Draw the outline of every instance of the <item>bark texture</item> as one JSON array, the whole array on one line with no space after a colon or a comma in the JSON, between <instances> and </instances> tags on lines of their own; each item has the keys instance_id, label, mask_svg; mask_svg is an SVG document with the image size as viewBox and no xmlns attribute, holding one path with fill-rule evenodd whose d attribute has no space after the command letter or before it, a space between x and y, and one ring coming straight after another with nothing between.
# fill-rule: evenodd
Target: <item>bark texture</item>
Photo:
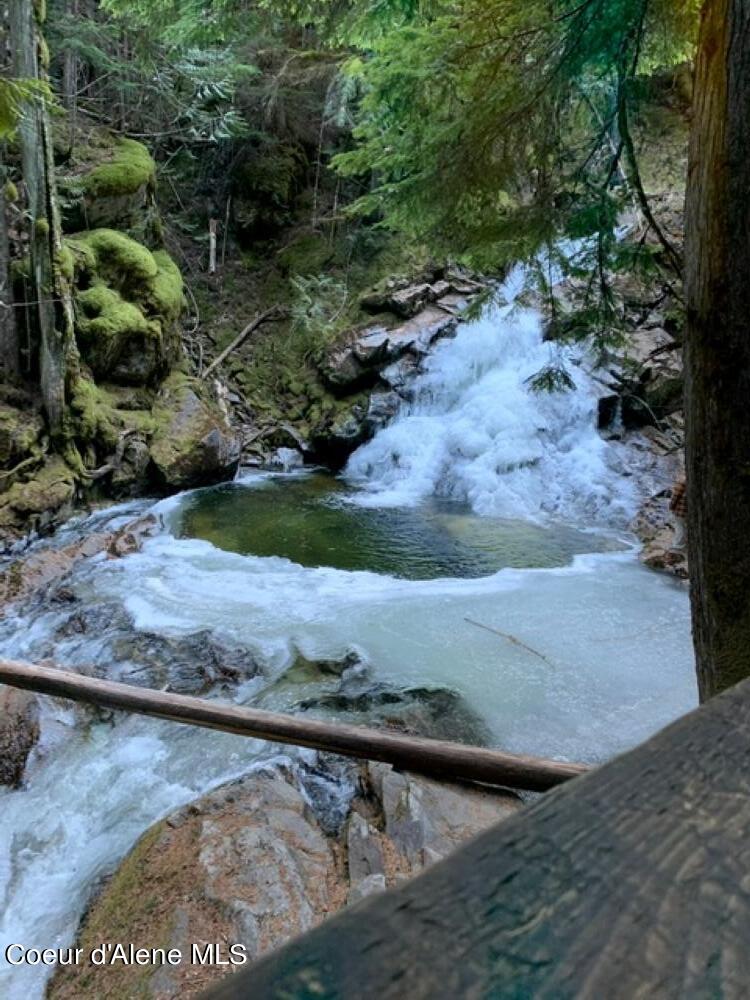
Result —
<instances>
[{"instance_id":1,"label":"bark texture","mask_svg":"<svg viewBox=\"0 0 750 1000\"><path fill-rule=\"evenodd\" d=\"M630 1000L647 997L662 1000L745 1000L750 980L750 883L750 845L750 684L748 680L676 723L630 753L550 793L480 837L402 889L368 901L278 951L245 972L232 976L205 996L214 1000L308 998L382 1000L480 1000Z\"/></svg>"},{"instance_id":2,"label":"bark texture","mask_svg":"<svg viewBox=\"0 0 750 1000\"><path fill-rule=\"evenodd\" d=\"M22 154L22 174L27 193L27 204L30 222L31 301L28 305L30 325L39 331L39 378L43 401L51 431L56 435L62 430L65 407L66 368L69 354L73 349L73 310L71 294L59 267L62 238L55 188L52 144L46 110L40 101L27 104L18 129ZM40 62L40 53L45 52L39 20L44 5L27 0L18 0L10 8L10 30L14 75L26 79L44 78L45 71Z\"/></svg>"},{"instance_id":3,"label":"bark texture","mask_svg":"<svg viewBox=\"0 0 750 1000\"><path fill-rule=\"evenodd\" d=\"M4 173L0 162L0 374L13 377L19 373L19 346L12 287L10 276L10 260L8 230L8 210L6 202ZM0 147L0 157L3 152Z\"/></svg>"},{"instance_id":4,"label":"bark texture","mask_svg":"<svg viewBox=\"0 0 750 1000\"><path fill-rule=\"evenodd\" d=\"M689 560L691 569L693 625L701 700L706 699L750 675L750 310L750 5L746 0L707 0L703 13L696 70L696 87L686 211L686 289L688 312L686 347L686 391Z\"/></svg>"}]
</instances>

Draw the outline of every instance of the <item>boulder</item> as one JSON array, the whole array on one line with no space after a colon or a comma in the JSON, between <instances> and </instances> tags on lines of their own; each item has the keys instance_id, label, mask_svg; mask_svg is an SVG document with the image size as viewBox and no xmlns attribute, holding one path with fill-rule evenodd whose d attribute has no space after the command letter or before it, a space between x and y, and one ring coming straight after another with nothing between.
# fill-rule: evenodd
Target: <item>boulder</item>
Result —
<instances>
[{"instance_id":1,"label":"boulder","mask_svg":"<svg viewBox=\"0 0 750 1000\"><path fill-rule=\"evenodd\" d=\"M323 360L320 366L321 376L329 388L335 392L350 392L360 387L373 386L379 378L381 371L408 354L417 357L423 357L437 340L455 334L459 322L453 314L437 306L429 306L407 321L393 327L380 323L350 332Z\"/></svg>"},{"instance_id":2,"label":"boulder","mask_svg":"<svg viewBox=\"0 0 750 1000\"><path fill-rule=\"evenodd\" d=\"M0 686L0 786L18 787L21 783L28 758L39 738L39 714L38 703L35 696L28 692Z\"/></svg>"},{"instance_id":3,"label":"boulder","mask_svg":"<svg viewBox=\"0 0 750 1000\"><path fill-rule=\"evenodd\" d=\"M143 231L156 217L154 193L156 184L156 165L146 146L134 140L120 137L115 138L103 129L91 129L87 134L79 136L75 146L74 155L59 172L58 181L64 228L66 232L75 232L89 228L106 227Z\"/></svg>"},{"instance_id":4,"label":"boulder","mask_svg":"<svg viewBox=\"0 0 750 1000\"><path fill-rule=\"evenodd\" d=\"M350 777L342 786L352 791L344 823L332 829L324 823L310 768L331 768L336 758L326 758L313 765L274 767L247 776L216 790L157 824L144 836L90 908L79 931L78 945L86 954L101 941L136 941L181 949L188 959L173 967L93 967L87 964L59 970L48 989L48 1000L85 1000L99 996L193 997L231 971L231 967L190 965L190 944L213 942L242 945L249 962L314 926L343 907L403 882L481 831L519 809L519 800L510 794L444 784L414 775L397 773L387 766L342 762L328 776L342 789L340 768Z\"/></svg>"},{"instance_id":5,"label":"boulder","mask_svg":"<svg viewBox=\"0 0 750 1000\"><path fill-rule=\"evenodd\" d=\"M151 457L162 485L169 489L184 489L213 483L232 478L236 472L240 458L242 443L240 434L232 428L226 416L211 398L203 384L180 373L174 373L163 385L153 411L157 421L157 429L150 447Z\"/></svg>"},{"instance_id":6,"label":"boulder","mask_svg":"<svg viewBox=\"0 0 750 1000\"><path fill-rule=\"evenodd\" d=\"M127 386L143 386L152 384L165 375L178 358L180 346L178 324L184 305L184 287L180 270L164 250L151 251L123 233L108 229L93 229L65 241L65 253L73 283L76 308L75 334L82 358L97 380Z\"/></svg>"},{"instance_id":7,"label":"boulder","mask_svg":"<svg viewBox=\"0 0 750 1000\"><path fill-rule=\"evenodd\" d=\"M99 654L95 674L109 679L156 690L168 690L180 694L201 695L218 686L232 687L261 673L261 667L255 656L245 647L220 639L208 630L200 630L184 635L171 636L136 628L131 617L120 604L108 602L77 601L73 594L70 613L58 626L54 635L54 642L59 643L77 636L96 636L99 644ZM68 651L68 666L72 669L89 671L88 660L77 662L75 652ZM127 543L130 532L119 533L107 549L109 553ZM84 646L82 656L88 655Z\"/></svg>"},{"instance_id":8,"label":"boulder","mask_svg":"<svg viewBox=\"0 0 750 1000\"><path fill-rule=\"evenodd\" d=\"M33 409L20 409L0 402L0 467L6 467L11 466L20 461L29 454L41 438L44 428L44 424L41 414Z\"/></svg>"},{"instance_id":9,"label":"boulder","mask_svg":"<svg viewBox=\"0 0 750 1000\"><path fill-rule=\"evenodd\" d=\"M61 457L55 456L45 460L40 468L28 474L25 479L16 481L4 492L0 492L0 545L10 546L33 531L42 532L50 530L71 514L75 495L75 476Z\"/></svg>"}]
</instances>

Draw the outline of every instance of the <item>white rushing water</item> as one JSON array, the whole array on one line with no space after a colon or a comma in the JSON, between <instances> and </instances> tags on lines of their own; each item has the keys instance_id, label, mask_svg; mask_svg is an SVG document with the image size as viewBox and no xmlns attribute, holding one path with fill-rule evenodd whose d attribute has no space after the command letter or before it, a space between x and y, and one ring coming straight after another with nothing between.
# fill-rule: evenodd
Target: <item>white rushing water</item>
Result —
<instances>
[{"instance_id":1,"label":"white rushing water","mask_svg":"<svg viewBox=\"0 0 750 1000\"><path fill-rule=\"evenodd\" d=\"M527 381L560 357L558 346L543 342L540 313L514 304L524 277L518 268L503 287L505 306L494 306L482 320L462 325L455 337L436 345L414 387L414 401L403 406L396 420L352 456L346 473L367 491L359 502L400 507L434 494L468 500L475 512L513 518L551 516L580 523L626 524L636 512L638 492L633 481L623 476L622 450L597 434L597 393L584 350L563 356L575 380L575 389L567 392L531 392Z\"/></svg>"},{"instance_id":2,"label":"white rushing water","mask_svg":"<svg viewBox=\"0 0 750 1000\"><path fill-rule=\"evenodd\" d=\"M265 666L263 676L240 689L238 699L250 697L284 670L299 651L309 659L337 657L354 647L370 665L375 680L399 685L444 685L456 691L487 724L498 747L592 762L602 760L645 738L696 703L686 592L679 584L642 569L633 550L580 556L564 569L507 569L480 579L405 580L375 573L304 567L285 559L237 555L200 540L176 538L184 497L156 504L167 527L138 553L123 560L93 559L76 571L69 587L88 607L104 601L127 609L137 629L178 637L202 629L247 647ZM638 485L620 474L625 452L596 434L596 395L591 377L578 367L573 395L531 395L524 382L550 359L534 312L498 310L437 347L417 385L416 397L387 428L353 457L346 473L363 489L351 499L371 505L413 504L434 493L468 500L477 513L621 529L635 510ZM0 955L11 941L40 948L69 944L92 887L117 863L152 822L221 781L244 772L272 749L251 741L134 718L74 729L73 716L48 702L41 747L33 756L25 789L0 793ZM28 618L0 623L0 654L32 659L53 653L61 663L101 662L105 636L58 634L67 609L49 608ZM0 960L0 998L41 998L47 969L10 969ZM515 636L539 655L487 630ZM262 477L245 488L264 489Z\"/></svg>"}]
</instances>

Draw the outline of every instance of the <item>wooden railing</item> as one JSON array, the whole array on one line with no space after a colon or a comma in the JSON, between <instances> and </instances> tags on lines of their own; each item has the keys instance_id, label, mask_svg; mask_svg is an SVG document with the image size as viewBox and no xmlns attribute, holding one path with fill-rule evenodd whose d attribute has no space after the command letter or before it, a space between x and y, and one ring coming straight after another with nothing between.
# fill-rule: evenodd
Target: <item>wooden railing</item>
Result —
<instances>
[{"instance_id":1,"label":"wooden railing","mask_svg":"<svg viewBox=\"0 0 750 1000\"><path fill-rule=\"evenodd\" d=\"M533 791L546 791L589 770L583 765L507 753L496 750L337 723L274 713L96 679L56 669L0 660L0 683L35 692L243 736L332 752L363 759L382 761L403 769L432 774L450 780L464 780Z\"/></svg>"}]
</instances>

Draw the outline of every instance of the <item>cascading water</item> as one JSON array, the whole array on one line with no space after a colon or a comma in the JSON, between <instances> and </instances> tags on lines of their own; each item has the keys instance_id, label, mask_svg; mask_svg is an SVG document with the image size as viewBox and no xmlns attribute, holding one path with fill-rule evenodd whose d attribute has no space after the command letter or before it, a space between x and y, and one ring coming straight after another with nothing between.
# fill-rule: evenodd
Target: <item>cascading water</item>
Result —
<instances>
[{"instance_id":1,"label":"cascading water","mask_svg":"<svg viewBox=\"0 0 750 1000\"><path fill-rule=\"evenodd\" d=\"M620 451L596 433L597 399L595 383L585 367L585 352L573 360L575 389L564 392L531 391L527 382L550 362L554 348L543 341L540 313L515 304L524 280L519 268L504 285L505 305L493 307L483 320L462 325L454 339L441 342L426 361L425 370L413 387L413 401L403 406L397 418L351 458L346 473L366 490L361 503L398 506L413 503L432 494L468 500L475 512L509 518L550 516L569 521L623 526L635 514L637 495L631 480L623 478Z\"/></svg>"},{"instance_id":2,"label":"cascading water","mask_svg":"<svg viewBox=\"0 0 750 1000\"><path fill-rule=\"evenodd\" d=\"M154 505L165 526L140 552L121 560L93 559L79 567L65 585L74 608L100 609L97 628L70 627L71 609L64 603L32 604L0 623L0 654L35 661L50 656L75 670L93 662L114 678L138 667L136 654L114 634L116 620L128 617L132 634L183 639L200 631L246 649L262 670L232 694L237 702L255 700L282 711L297 704L288 689L274 684L299 653L310 660L340 657L354 646L371 670L373 684L449 686L485 722L494 743L507 749L598 762L645 738L696 702L686 594L678 584L643 569L623 528L637 505L639 476L621 476L628 452L597 435L595 384L582 363L575 370L577 389L567 394L532 394L525 382L550 360L537 313L505 305L436 347L397 418L350 459L347 489L318 477L300 514L299 476L255 476L219 490L200 491ZM82 728L79 715L47 701L40 747L31 760L24 789L0 792L0 946L59 947L70 943L92 889L155 820L219 783L248 770L274 749L252 741L136 718L95 721ZM42 998L47 968L9 969L0 956L0 996ZM494 551L493 536L517 538L512 560ZM367 559L352 557L359 530L367 532ZM398 534L397 558L376 560ZM99 521L79 523L70 534L90 532ZM466 572L451 560L467 553ZM449 499L435 509L434 493Z\"/></svg>"}]
</instances>

